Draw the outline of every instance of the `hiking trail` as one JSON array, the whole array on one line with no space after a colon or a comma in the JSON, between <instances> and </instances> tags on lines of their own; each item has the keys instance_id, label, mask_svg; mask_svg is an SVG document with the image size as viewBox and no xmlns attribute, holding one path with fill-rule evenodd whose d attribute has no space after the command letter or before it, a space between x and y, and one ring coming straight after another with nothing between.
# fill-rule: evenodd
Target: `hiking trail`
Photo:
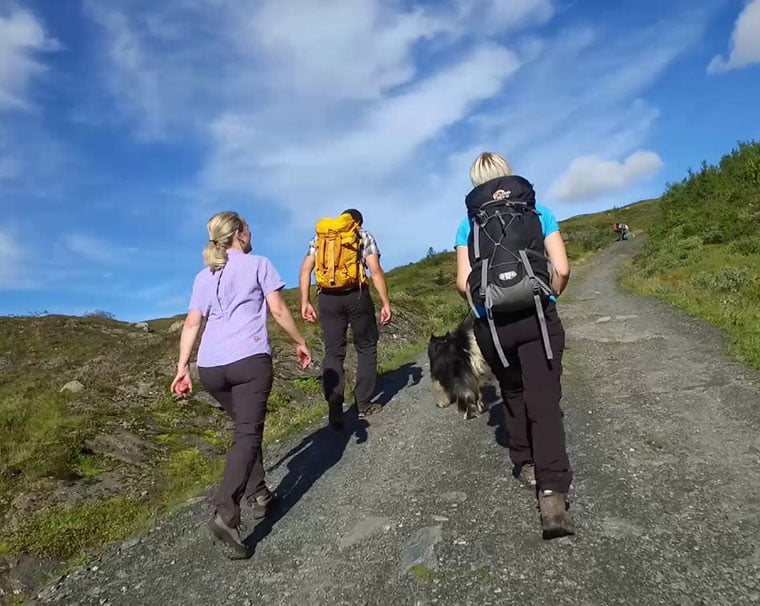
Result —
<instances>
[{"instance_id":1,"label":"hiking trail","mask_svg":"<svg viewBox=\"0 0 760 606\"><path fill-rule=\"evenodd\" d=\"M247 561L227 561L211 546L204 529L209 513L205 499L164 520L146 536L105 549L101 556L40 593L35 603L115 604L364 604L724 604L760 602L760 374L726 357L719 331L659 302L622 293L615 284L616 268L642 241L618 242L588 263L559 304L568 337L563 388L568 447L574 468L576 537L543 542L534 498L511 477L500 404L477 419L464 422L455 407L436 409L425 356L385 377L385 410L363 422L350 416L343 434L321 426L265 453L268 481L281 500L269 517L253 528L249 510L243 513L255 554Z\"/></svg>"}]
</instances>

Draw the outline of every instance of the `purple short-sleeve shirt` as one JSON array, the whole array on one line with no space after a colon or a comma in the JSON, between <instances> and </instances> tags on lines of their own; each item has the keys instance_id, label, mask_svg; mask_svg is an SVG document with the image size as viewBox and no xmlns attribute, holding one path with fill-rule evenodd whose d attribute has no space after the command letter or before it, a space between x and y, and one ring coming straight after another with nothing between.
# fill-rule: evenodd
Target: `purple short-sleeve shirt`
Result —
<instances>
[{"instance_id":1,"label":"purple short-sleeve shirt","mask_svg":"<svg viewBox=\"0 0 760 606\"><path fill-rule=\"evenodd\" d=\"M266 323L267 315L266 296L284 287L284 282L270 261L265 257L247 254L231 248L228 252L228 261L223 270L213 273L207 268L198 273L194 282L189 309L198 311L207 319L198 354L198 367L210 367L226 365L256 354L272 354Z\"/></svg>"}]
</instances>

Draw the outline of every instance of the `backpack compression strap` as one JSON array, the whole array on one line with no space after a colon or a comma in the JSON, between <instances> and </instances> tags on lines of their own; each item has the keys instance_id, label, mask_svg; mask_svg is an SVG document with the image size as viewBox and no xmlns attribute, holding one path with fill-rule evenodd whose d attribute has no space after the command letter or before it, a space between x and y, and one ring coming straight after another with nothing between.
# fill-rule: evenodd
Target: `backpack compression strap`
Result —
<instances>
[{"instance_id":1,"label":"backpack compression strap","mask_svg":"<svg viewBox=\"0 0 760 606\"><path fill-rule=\"evenodd\" d=\"M540 297L540 293L542 289L542 283L535 275L529 261L525 250L520 250L519 253L527 273L533 284L534 301L538 317L541 332L542 340L544 344L547 360L553 360L553 355L550 343L543 307Z\"/></svg>"},{"instance_id":2,"label":"backpack compression strap","mask_svg":"<svg viewBox=\"0 0 760 606\"><path fill-rule=\"evenodd\" d=\"M325 261L328 272L328 279L330 284L333 285L336 283L335 275L336 271L336 245L339 246L337 238L333 235L325 238L325 244L328 248L327 253L327 257Z\"/></svg>"}]
</instances>

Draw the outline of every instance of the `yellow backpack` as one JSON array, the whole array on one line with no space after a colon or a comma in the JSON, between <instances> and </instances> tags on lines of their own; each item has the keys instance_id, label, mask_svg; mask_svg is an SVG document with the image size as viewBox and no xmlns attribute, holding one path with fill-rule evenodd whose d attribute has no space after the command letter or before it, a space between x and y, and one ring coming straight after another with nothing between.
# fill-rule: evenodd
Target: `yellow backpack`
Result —
<instances>
[{"instance_id":1,"label":"yellow backpack","mask_svg":"<svg viewBox=\"0 0 760 606\"><path fill-rule=\"evenodd\" d=\"M336 218L324 218L318 221L315 228L317 236L316 243L316 257L315 272L317 285L321 289L340 289L359 285L366 282L365 270L361 255L361 238L359 234L360 225L348 214L344 214Z\"/></svg>"}]
</instances>

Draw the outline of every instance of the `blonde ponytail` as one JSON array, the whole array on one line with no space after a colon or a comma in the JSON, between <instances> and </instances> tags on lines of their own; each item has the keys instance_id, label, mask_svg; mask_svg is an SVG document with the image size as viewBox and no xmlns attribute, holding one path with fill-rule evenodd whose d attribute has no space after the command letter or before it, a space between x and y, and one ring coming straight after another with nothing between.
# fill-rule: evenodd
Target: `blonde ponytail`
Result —
<instances>
[{"instance_id":1,"label":"blonde ponytail","mask_svg":"<svg viewBox=\"0 0 760 606\"><path fill-rule=\"evenodd\" d=\"M204 263L213 273L225 267L228 260L227 249L231 247L233 243L235 235L244 228L244 224L237 212L225 211L217 214L210 218L207 225L209 240L203 251L203 259Z\"/></svg>"}]
</instances>

